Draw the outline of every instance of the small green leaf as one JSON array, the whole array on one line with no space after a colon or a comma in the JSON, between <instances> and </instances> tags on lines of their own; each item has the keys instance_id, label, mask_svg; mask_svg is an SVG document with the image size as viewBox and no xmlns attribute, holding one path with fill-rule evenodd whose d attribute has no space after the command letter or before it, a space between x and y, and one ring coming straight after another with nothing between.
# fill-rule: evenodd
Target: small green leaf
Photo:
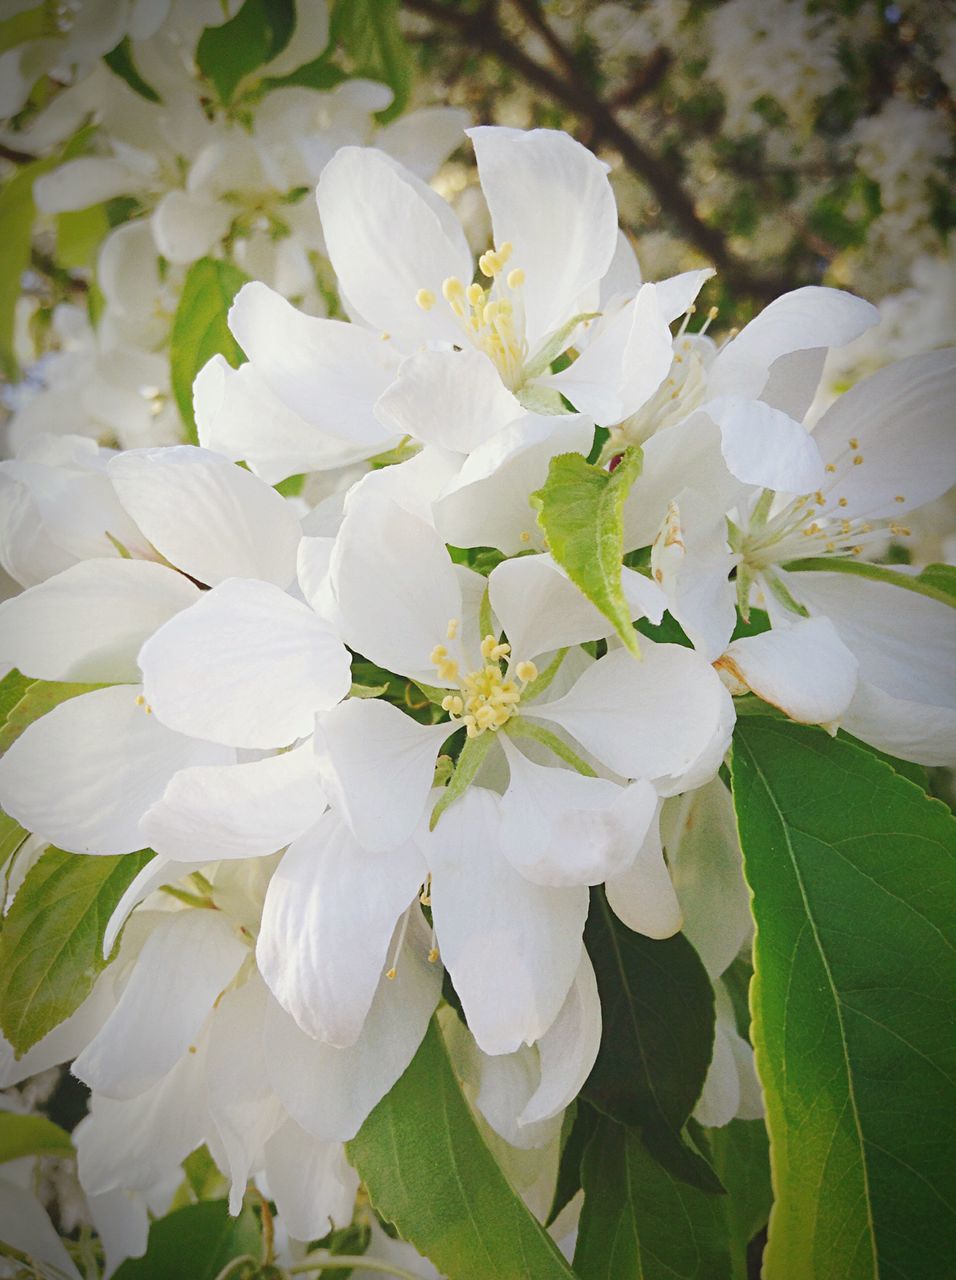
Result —
<instances>
[{"instance_id":1,"label":"small green leaf","mask_svg":"<svg viewBox=\"0 0 956 1280\"><path fill-rule=\"evenodd\" d=\"M56 215L56 251L58 264L68 269L85 267L90 265L102 240L110 229L110 221L105 204L98 204L81 210L69 211Z\"/></svg>"},{"instance_id":2,"label":"small green leaf","mask_svg":"<svg viewBox=\"0 0 956 1280\"><path fill-rule=\"evenodd\" d=\"M155 103L161 102L160 96L155 89L144 80L136 66L131 43L129 37L125 36L117 46L104 56L105 64L136 93L147 101Z\"/></svg>"},{"instance_id":3,"label":"small green leaf","mask_svg":"<svg viewBox=\"0 0 956 1280\"><path fill-rule=\"evenodd\" d=\"M383 124L403 113L410 97L413 72L412 55L399 26L399 0L336 0L331 16L330 45L343 47L353 63L353 75L380 80L389 85L394 95L393 102L376 116Z\"/></svg>"},{"instance_id":4,"label":"small green leaf","mask_svg":"<svg viewBox=\"0 0 956 1280\"><path fill-rule=\"evenodd\" d=\"M429 830L434 830L441 816L453 802L460 797L474 780L494 738L493 734L487 732L473 738L466 738L458 757L451 779L433 808L429 825ZM456 726L449 724L449 734L455 731Z\"/></svg>"},{"instance_id":5,"label":"small green leaf","mask_svg":"<svg viewBox=\"0 0 956 1280\"><path fill-rule=\"evenodd\" d=\"M767 1280L874 1280L881 1276L934 1277L950 1274L956 1243L956 1040L953 1034L956 984L956 822L946 808L871 754L818 730L770 719L747 718L736 725L732 769L734 798L756 925L751 1003L756 1060L765 1093L775 1196L763 1273Z\"/></svg>"},{"instance_id":6,"label":"small green leaf","mask_svg":"<svg viewBox=\"0 0 956 1280\"><path fill-rule=\"evenodd\" d=\"M350 688L350 696L355 698L364 699L368 699L380 697L386 694L389 688L389 684L387 683L376 686L371 686L359 684L353 682Z\"/></svg>"},{"instance_id":7,"label":"small green leaf","mask_svg":"<svg viewBox=\"0 0 956 1280\"><path fill-rule=\"evenodd\" d=\"M68 1133L45 1116L37 1114L23 1114L7 1111L0 1111L0 1164L27 1156L73 1156L72 1142Z\"/></svg>"},{"instance_id":8,"label":"small green leaf","mask_svg":"<svg viewBox=\"0 0 956 1280\"><path fill-rule=\"evenodd\" d=\"M170 344L171 376L174 395L190 442L199 443L192 404L192 386L196 375L212 356L220 353L236 368L245 358L227 326L227 316L235 295L247 280L245 274L232 264L205 257L193 264L187 274L173 323Z\"/></svg>"},{"instance_id":9,"label":"small green leaf","mask_svg":"<svg viewBox=\"0 0 956 1280\"><path fill-rule=\"evenodd\" d=\"M769 1143L766 1128L762 1120L735 1119L723 1127L707 1131L714 1167L727 1191L726 1209L733 1266L733 1280L748 1280L747 1250L751 1241L767 1224L773 1199L769 1158Z\"/></svg>"},{"instance_id":10,"label":"small green leaf","mask_svg":"<svg viewBox=\"0 0 956 1280\"><path fill-rule=\"evenodd\" d=\"M214 1200L186 1206L151 1224L146 1255L126 1260L113 1274L115 1280L187 1280L215 1280L229 1263L244 1256L258 1261L261 1250L261 1231L255 1214L249 1206L244 1206L237 1218L230 1217L226 1200Z\"/></svg>"},{"instance_id":11,"label":"small green leaf","mask_svg":"<svg viewBox=\"0 0 956 1280\"><path fill-rule=\"evenodd\" d=\"M627 449L617 470L611 472L589 464L582 455L574 453L559 455L551 459L548 476L544 486L530 497L538 512L538 522L546 536L552 556L581 591L612 623L624 643L636 656L640 656L639 644L621 582L623 547L623 506L628 493L641 468L642 456L640 449Z\"/></svg>"},{"instance_id":12,"label":"small green leaf","mask_svg":"<svg viewBox=\"0 0 956 1280\"><path fill-rule=\"evenodd\" d=\"M433 1020L415 1058L388 1095L378 1104L347 1148L348 1156L366 1184L373 1207L451 1280L572 1280L573 1275L555 1245L512 1188L481 1137L453 1073L437 1023Z\"/></svg>"},{"instance_id":13,"label":"small green leaf","mask_svg":"<svg viewBox=\"0 0 956 1280\"><path fill-rule=\"evenodd\" d=\"M929 565L921 571L917 578L918 582L946 595L951 601L956 601L956 566L940 563L935 563Z\"/></svg>"},{"instance_id":14,"label":"small green leaf","mask_svg":"<svg viewBox=\"0 0 956 1280\"><path fill-rule=\"evenodd\" d=\"M18 891L0 932L0 970L5 976L0 992L0 1027L19 1057L71 1014L85 1000L106 963L101 951L108 918L128 885L153 855L149 849L123 856L105 857L73 854L51 847L35 862Z\"/></svg>"},{"instance_id":15,"label":"small green leaf","mask_svg":"<svg viewBox=\"0 0 956 1280\"><path fill-rule=\"evenodd\" d=\"M0 872L5 867L10 858L14 856L28 837L29 833L4 812L0 809Z\"/></svg>"},{"instance_id":16,"label":"small green leaf","mask_svg":"<svg viewBox=\"0 0 956 1280\"><path fill-rule=\"evenodd\" d=\"M643 1280L730 1280L732 1273L725 1202L671 1177L647 1152L636 1132L602 1118L585 1152L582 1168L582 1183L585 1193L574 1259L574 1270L581 1280L624 1280L625 1276Z\"/></svg>"},{"instance_id":17,"label":"small green leaf","mask_svg":"<svg viewBox=\"0 0 956 1280\"><path fill-rule=\"evenodd\" d=\"M596 1110L579 1097L576 1103L571 1105L565 1113L563 1140L554 1194L545 1225L550 1225L575 1195L581 1187L581 1165L584 1153L601 1119Z\"/></svg>"},{"instance_id":18,"label":"small green leaf","mask_svg":"<svg viewBox=\"0 0 956 1280\"><path fill-rule=\"evenodd\" d=\"M582 1092L585 1098L605 1115L623 1124L641 1126L646 1143L680 1175L719 1192L719 1185L697 1153L686 1148L679 1137L698 1099L712 1056L715 1020L713 989L697 953L682 934L655 941L629 930L613 913L601 888L592 890L591 907L585 929L585 943L595 971L602 1010L602 1039L596 1062Z\"/></svg>"},{"instance_id":19,"label":"small green leaf","mask_svg":"<svg viewBox=\"0 0 956 1280\"><path fill-rule=\"evenodd\" d=\"M233 18L219 26L206 28L200 36L196 51L196 60L200 71L215 87L222 102L228 104L243 78L278 55L290 40L295 20L295 12L292 0L247 0Z\"/></svg>"},{"instance_id":20,"label":"small green leaf","mask_svg":"<svg viewBox=\"0 0 956 1280\"><path fill-rule=\"evenodd\" d=\"M0 730L0 753L5 752L28 726L66 700L107 686L103 684L38 681L28 680L20 697L7 712Z\"/></svg>"},{"instance_id":21,"label":"small green leaf","mask_svg":"<svg viewBox=\"0 0 956 1280\"><path fill-rule=\"evenodd\" d=\"M15 308L21 292L21 279L30 264L33 225L36 211L32 195L34 180L59 162L60 156L51 156L22 166L0 187L0 244L4 245L0 259L0 368L12 381L18 377L18 366L14 350Z\"/></svg>"}]
</instances>

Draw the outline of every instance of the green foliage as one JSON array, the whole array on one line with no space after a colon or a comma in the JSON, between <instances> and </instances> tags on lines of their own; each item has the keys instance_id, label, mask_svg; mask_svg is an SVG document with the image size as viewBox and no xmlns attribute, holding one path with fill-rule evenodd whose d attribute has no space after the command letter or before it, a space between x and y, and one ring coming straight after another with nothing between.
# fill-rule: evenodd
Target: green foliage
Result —
<instances>
[{"instance_id":1,"label":"green foliage","mask_svg":"<svg viewBox=\"0 0 956 1280\"><path fill-rule=\"evenodd\" d=\"M631 652L639 656L639 645L621 583L623 548L623 506L628 493L641 468L642 455L639 449L627 449L617 470L610 472L587 463L581 455L573 453L559 455L551 459L547 479L543 487L531 496L539 524L546 536L551 554L575 584L608 619Z\"/></svg>"},{"instance_id":2,"label":"green foliage","mask_svg":"<svg viewBox=\"0 0 956 1280\"><path fill-rule=\"evenodd\" d=\"M50 847L29 871L4 920L0 940L0 970L5 976L0 992L0 1027L19 1057L74 1012L86 998L107 962L102 953L106 923L125 889L152 856L151 850L115 857L77 855Z\"/></svg>"},{"instance_id":3,"label":"green foliage","mask_svg":"<svg viewBox=\"0 0 956 1280\"><path fill-rule=\"evenodd\" d=\"M768 719L748 718L737 726L733 756L734 796L757 929L751 995L754 1047L766 1097L776 1197L764 1270L765 1280L870 1280L890 1274L926 1280L949 1273L956 1244L956 1082L954 995L956 988L956 822L944 808L871 754L817 730Z\"/></svg>"},{"instance_id":4,"label":"green foliage","mask_svg":"<svg viewBox=\"0 0 956 1280\"><path fill-rule=\"evenodd\" d=\"M247 0L233 18L219 26L206 28L200 37L196 52L197 64L201 73L213 84L222 102L228 105L243 78L278 55L288 43L294 27L295 11L293 0Z\"/></svg>"},{"instance_id":5,"label":"green foliage","mask_svg":"<svg viewBox=\"0 0 956 1280\"><path fill-rule=\"evenodd\" d=\"M129 37L125 37L116 47L104 56L104 63L135 92L148 101L156 103L162 101L156 90L144 80L136 66Z\"/></svg>"},{"instance_id":6,"label":"green foliage","mask_svg":"<svg viewBox=\"0 0 956 1280\"><path fill-rule=\"evenodd\" d=\"M956 567L948 564L937 563L929 565L920 572L917 579L920 583L930 587L956 602Z\"/></svg>"},{"instance_id":7,"label":"green foliage","mask_svg":"<svg viewBox=\"0 0 956 1280\"><path fill-rule=\"evenodd\" d=\"M246 1205L235 1219L229 1215L227 1201L217 1200L186 1206L153 1223L150 1228L148 1246L144 1257L126 1260L114 1273L115 1280L193 1280L214 1280L229 1263L245 1256L257 1261L261 1250L261 1234L256 1214Z\"/></svg>"},{"instance_id":8,"label":"green foliage","mask_svg":"<svg viewBox=\"0 0 956 1280\"><path fill-rule=\"evenodd\" d=\"M946 573L948 566L930 566L924 571L928 576L914 576L868 562L837 557L824 556L801 559L788 562L781 567L791 572L813 571L841 573L891 584L901 589L923 595L949 605L956 607L956 592L953 585L953 572Z\"/></svg>"},{"instance_id":9,"label":"green foliage","mask_svg":"<svg viewBox=\"0 0 956 1280\"><path fill-rule=\"evenodd\" d=\"M415 1058L389 1094L380 1102L346 1150L364 1181L374 1208L451 1280L525 1280L570 1280L572 1274L556 1247L513 1190L480 1135L451 1068L437 1023L433 1020Z\"/></svg>"},{"instance_id":10,"label":"green foliage","mask_svg":"<svg viewBox=\"0 0 956 1280\"><path fill-rule=\"evenodd\" d=\"M565 1113L563 1128L561 1154L553 1199L546 1222L550 1225L581 1187L581 1166L584 1153L601 1120L600 1114L580 1097Z\"/></svg>"},{"instance_id":11,"label":"green foliage","mask_svg":"<svg viewBox=\"0 0 956 1280\"><path fill-rule=\"evenodd\" d=\"M574 1259L574 1270L581 1280L621 1280L625 1277L639 1277L643 1280L731 1280L732 1274L725 1201L671 1177L648 1153L636 1132L602 1118L583 1156L582 1179L585 1195Z\"/></svg>"},{"instance_id":12,"label":"green foliage","mask_svg":"<svg viewBox=\"0 0 956 1280\"><path fill-rule=\"evenodd\" d=\"M236 294L249 277L232 264L204 257L192 265L187 274L173 323L170 343L171 377L174 395L190 442L199 443L192 403L192 386L195 376L213 355L221 354L236 368L245 358L227 326L228 311Z\"/></svg>"},{"instance_id":13,"label":"green foliage","mask_svg":"<svg viewBox=\"0 0 956 1280\"><path fill-rule=\"evenodd\" d=\"M30 264L32 231L36 211L33 198L33 185L37 177L51 169L58 161L58 157L49 157L22 166L0 189L0 244L4 245L0 259L0 371L13 381L19 373L14 347L16 303L21 291L21 279Z\"/></svg>"},{"instance_id":14,"label":"green foliage","mask_svg":"<svg viewBox=\"0 0 956 1280\"><path fill-rule=\"evenodd\" d=\"M728 1193L726 1205L733 1280L748 1280L747 1251L749 1243L767 1224L773 1199L770 1172L768 1135L763 1121L735 1119L723 1127L707 1131L714 1166Z\"/></svg>"},{"instance_id":15,"label":"green foliage","mask_svg":"<svg viewBox=\"0 0 956 1280\"><path fill-rule=\"evenodd\" d=\"M110 222L106 206L100 203L81 210L60 213L56 217L56 234L57 258L60 265L69 269L86 267L92 263L100 243L110 229Z\"/></svg>"},{"instance_id":16,"label":"green foliage","mask_svg":"<svg viewBox=\"0 0 956 1280\"><path fill-rule=\"evenodd\" d=\"M626 1125L640 1126L645 1143L679 1176L713 1192L721 1186L706 1161L684 1144L680 1135L700 1095L713 1052L715 1018L713 989L695 950L682 934L663 940L652 940L630 930L614 916L602 889L592 890L591 906L585 930L585 943L595 971L602 1010L602 1041L596 1061L582 1095L604 1115Z\"/></svg>"},{"instance_id":17,"label":"green foliage","mask_svg":"<svg viewBox=\"0 0 956 1280\"><path fill-rule=\"evenodd\" d=\"M28 726L66 700L108 686L94 683L55 682L35 680L21 676L19 672L10 672L0 687L0 711L3 721L0 731L0 753L5 752ZM5 700L9 706L2 705Z\"/></svg>"},{"instance_id":18,"label":"green foliage","mask_svg":"<svg viewBox=\"0 0 956 1280\"><path fill-rule=\"evenodd\" d=\"M354 75L383 81L393 90L394 98L389 107L378 113L379 122L386 123L401 114L407 106L411 92L413 69L411 53L399 27L399 0L336 0L331 17L330 45L343 48L352 62Z\"/></svg>"},{"instance_id":19,"label":"green foliage","mask_svg":"<svg viewBox=\"0 0 956 1280\"><path fill-rule=\"evenodd\" d=\"M72 1142L68 1133L45 1116L37 1114L21 1114L9 1111L0 1111L0 1164L28 1156L71 1156L73 1152Z\"/></svg>"}]
</instances>

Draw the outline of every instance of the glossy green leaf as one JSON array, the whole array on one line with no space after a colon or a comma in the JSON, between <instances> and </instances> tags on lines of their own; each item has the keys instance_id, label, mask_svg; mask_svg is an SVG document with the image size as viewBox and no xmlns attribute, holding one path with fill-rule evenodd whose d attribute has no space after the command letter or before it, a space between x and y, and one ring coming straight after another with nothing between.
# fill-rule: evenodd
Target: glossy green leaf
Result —
<instances>
[{"instance_id":1,"label":"glossy green leaf","mask_svg":"<svg viewBox=\"0 0 956 1280\"><path fill-rule=\"evenodd\" d=\"M198 443L192 400L192 387L195 376L213 355L222 354L234 368L245 359L227 324L227 315L236 294L247 279L244 273L229 263L205 257L192 265L186 277L172 327L170 349L172 387L189 440Z\"/></svg>"},{"instance_id":2,"label":"glossy green leaf","mask_svg":"<svg viewBox=\"0 0 956 1280\"><path fill-rule=\"evenodd\" d=\"M817 730L769 719L749 718L738 724L733 751L734 796L756 926L751 1004L757 1065L765 1091L775 1194L764 1273L765 1280L865 1280L893 1276L927 1280L949 1274L956 1249L956 1024L956 822L946 809L871 754Z\"/></svg>"},{"instance_id":3,"label":"glossy green leaf","mask_svg":"<svg viewBox=\"0 0 956 1280\"><path fill-rule=\"evenodd\" d=\"M234 17L221 25L204 29L199 39L196 51L196 60L200 71L215 87L222 102L229 103L243 78L275 57L289 41L295 21L295 12L292 0L246 0Z\"/></svg>"},{"instance_id":4,"label":"glossy green leaf","mask_svg":"<svg viewBox=\"0 0 956 1280\"><path fill-rule=\"evenodd\" d=\"M399 26L399 0L336 0L331 19L330 45L343 47L353 64L353 74L386 82L395 95L389 107L377 114L383 124L401 114L408 102L411 92L413 69L411 53Z\"/></svg>"},{"instance_id":5,"label":"glossy green leaf","mask_svg":"<svg viewBox=\"0 0 956 1280\"><path fill-rule=\"evenodd\" d=\"M595 971L602 1009L602 1039L597 1059L582 1093L603 1114L623 1124L641 1126L647 1143L676 1173L720 1190L716 1179L707 1177L706 1161L682 1144L680 1135L700 1095L712 1055L715 1019L713 990L699 957L682 933L666 940L652 940L630 930L614 916L602 889L594 889L584 939Z\"/></svg>"},{"instance_id":6,"label":"glossy green leaf","mask_svg":"<svg viewBox=\"0 0 956 1280\"><path fill-rule=\"evenodd\" d=\"M98 204L81 210L69 211L56 215L56 251L58 264L68 269L86 267L92 263L101 242L111 227L106 205Z\"/></svg>"},{"instance_id":7,"label":"glossy green leaf","mask_svg":"<svg viewBox=\"0 0 956 1280\"><path fill-rule=\"evenodd\" d=\"M589 464L582 455L574 453L559 455L551 459L548 476L544 486L531 496L539 524L546 536L551 554L585 596L607 617L626 646L636 655L640 654L639 644L621 582L623 547L623 506L628 493L641 468L642 455L639 449L628 449L616 470L612 472Z\"/></svg>"},{"instance_id":8,"label":"glossy green leaf","mask_svg":"<svg viewBox=\"0 0 956 1280\"><path fill-rule=\"evenodd\" d=\"M127 35L117 46L104 56L104 63L135 92L148 101L158 103L162 100L156 90L144 80L136 65L131 42Z\"/></svg>"},{"instance_id":9,"label":"glossy green leaf","mask_svg":"<svg viewBox=\"0 0 956 1280\"><path fill-rule=\"evenodd\" d=\"M727 1191L726 1208L734 1280L748 1280L747 1253L749 1243L767 1224L773 1199L769 1159L769 1142L764 1121L735 1119L722 1128L706 1130L714 1167Z\"/></svg>"},{"instance_id":10,"label":"glossy green leaf","mask_svg":"<svg viewBox=\"0 0 956 1280\"><path fill-rule=\"evenodd\" d=\"M511 1187L481 1137L453 1073L437 1023L433 1020L413 1061L385 1099L380 1102L346 1150L366 1185L374 1208L451 1280L570 1280L572 1273L554 1244Z\"/></svg>"},{"instance_id":11,"label":"glossy green leaf","mask_svg":"<svg viewBox=\"0 0 956 1280\"><path fill-rule=\"evenodd\" d=\"M261 1233L256 1215L250 1207L244 1206L237 1218L230 1217L225 1199L186 1206L151 1224L146 1255L126 1260L114 1273L114 1280L187 1280L214 1280L230 1262L245 1256L258 1260L261 1250Z\"/></svg>"},{"instance_id":12,"label":"glossy green leaf","mask_svg":"<svg viewBox=\"0 0 956 1280\"><path fill-rule=\"evenodd\" d=\"M581 1166L584 1153L600 1121L600 1114L580 1096L575 1104L571 1105L565 1113L563 1139L554 1194L546 1222L550 1225L581 1187Z\"/></svg>"},{"instance_id":13,"label":"glossy green leaf","mask_svg":"<svg viewBox=\"0 0 956 1280\"><path fill-rule=\"evenodd\" d=\"M0 1111L0 1163L18 1159L27 1156L72 1156L73 1150L70 1135L47 1117L39 1114L22 1114L9 1111Z\"/></svg>"},{"instance_id":14,"label":"glossy green leaf","mask_svg":"<svg viewBox=\"0 0 956 1280\"><path fill-rule=\"evenodd\" d=\"M20 677L25 683L10 686L11 697L15 691L22 690L21 696L8 708L0 729L0 753L5 752L28 726L66 700L107 686L102 684L86 683L36 681Z\"/></svg>"},{"instance_id":15,"label":"glossy green leaf","mask_svg":"<svg viewBox=\"0 0 956 1280\"><path fill-rule=\"evenodd\" d=\"M575 1273L584 1280L730 1280L732 1272L724 1197L714 1197L671 1177L648 1153L636 1132L603 1118L586 1149L582 1166L582 1183L585 1195L574 1258Z\"/></svg>"},{"instance_id":16,"label":"glossy green leaf","mask_svg":"<svg viewBox=\"0 0 956 1280\"><path fill-rule=\"evenodd\" d=\"M72 854L51 847L35 862L18 891L0 932L0 971L5 976L0 989L0 1028L19 1056L70 1015L85 1000L106 963L101 952L107 922L123 892L153 854L148 850L123 856L107 857Z\"/></svg>"}]
</instances>

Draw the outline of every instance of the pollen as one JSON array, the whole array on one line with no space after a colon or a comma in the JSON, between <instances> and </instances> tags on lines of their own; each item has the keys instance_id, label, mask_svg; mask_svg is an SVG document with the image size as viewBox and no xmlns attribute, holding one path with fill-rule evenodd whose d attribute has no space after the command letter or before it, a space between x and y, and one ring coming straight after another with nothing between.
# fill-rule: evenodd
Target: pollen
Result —
<instances>
[{"instance_id":1,"label":"pollen","mask_svg":"<svg viewBox=\"0 0 956 1280\"><path fill-rule=\"evenodd\" d=\"M835 473L837 467L832 463L828 463L825 468L826 472L831 473Z\"/></svg>"},{"instance_id":2,"label":"pollen","mask_svg":"<svg viewBox=\"0 0 956 1280\"><path fill-rule=\"evenodd\" d=\"M418 307L425 311L430 311L438 299L432 290L425 288L420 288L415 295L415 300Z\"/></svg>"},{"instance_id":3,"label":"pollen","mask_svg":"<svg viewBox=\"0 0 956 1280\"><path fill-rule=\"evenodd\" d=\"M391 981L395 979L397 975L397 970L395 966L391 966L386 972L386 978Z\"/></svg>"},{"instance_id":4,"label":"pollen","mask_svg":"<svg viewBox=\"0 0 956 1280\"><path fill-rule=\"evenodd\" d=\"M907 500L904 495L899 495L899 494L895 496L894 501L897 503L903 503Z\"/></svg>"},{"instance_id":5,"label":"pollen","mask_svg":"<svg viewBox=\"0 0 956 1280\"><path fill-rule=\"evenodd\" d=\"M523 543L530 543L531 539L531 533L526 530L522 530L519 535L519 540Z\"/></svg>"},{"instance_id":6,"label":"pollen","mask_svg":"<svg viewBox=\"0 0 956 1280\"><path fill-rule=\"evenodd\" d=\"M502 664L510 664L511 646L490 633L481 640L480 651L484 665L463 676L459 675L457 662L450 658L445 644L437 644L432 651L430 660L436 666L440 680L458 682L459 692L446 693L441 702L442 708L452 719L465 726L468 737L474 738L489 730L497 731L514 715L526 687L539 674L533 662L519 662L512 675L508 665L502 670Z\"/></svg>"},{"instance_id":7,"label":"pollen","mask_svg":"<svg viewBox=\"0 0 956 1280\"><path fill-rule=\"evenodd\" d=\"M853 459L853 465L856 466L862 465L864 461L864 458L862 454L857 454Z\"/></svg>"},{"instance_id":8,"label":"pollen","mask_svg":"<svg viewBox=\"0 0 956 1280\"><path fill-rule=\"evenodd\" d=\"M521 682L530 683L536 679L538 675L538 670L535 664L530 661L524 661L517 664L516 669L516 675Z\"/></svg>"},{"instance_id":9,"label":"pollen","mask_svg":"<svg viewBox=\"0 0 956 1280\"><path fill-rule=\"evenodd\" d=\"M848 503L848 499L845 497L840 497L838 500L838 505L842 508L847 507Z\"/></svg>"},{"instance_id":10,"label":"pollen","mask_svg":"<svg viewBox=\"0 0 956 1280\"><path fill-rule=\"evenodd\" d=\"M146 705L146 701L144 696L141 694L135 698L136 705L141 707Z\"/></svg>"},{"instance_id":11,"label":"pollen","mask_svg":"<svg viewBox=\"0 0 956 1280\"><path fill-rule=\"evenodd\" d=\"M848 441L850 449L855 450L859 449L859 442L858 438L853 437Z\"/></svg>"},{"instance_id":12,"label":"pollen","mask_svg":"<svg viewBox=\"0 0 956 1280\"><path fill-rule=\"evenodd\" d=\"M436 963L439 957L439 950L435 947L431 947L427 955L428 962L433 964Z\"/></svg>"},{"instance_id":13,"label":"pollen","mask_svg":"<svg viewBox=\"0 0 956 1280\"><path fill-rule=\"evenodd\" d=\"M521 268L514 268L508 274L506 280L508 287L512 289L520 288L525 283L525 271Z\"/></svg>"}]
</instances>

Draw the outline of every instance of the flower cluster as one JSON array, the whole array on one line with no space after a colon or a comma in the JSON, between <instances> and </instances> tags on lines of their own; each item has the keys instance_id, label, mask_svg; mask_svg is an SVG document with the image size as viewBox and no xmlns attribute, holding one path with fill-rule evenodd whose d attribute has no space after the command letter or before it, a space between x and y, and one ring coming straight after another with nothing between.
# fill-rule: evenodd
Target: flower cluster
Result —
<instances>
[{"instance_id":1,"label":"flower cluster","mask_svg":"<svg viewBox=\"0 0 956 1280\"><path fill-rule=\"evenodd\" d=\"M381 148L346 144L319 168L316 231L352 320L307 314L271 274L240 289L228 318L244 364L214 354L194 382L198 443L111 450L80 434L25 433L17 457L2 464L0 560L23 590L0 607L0 659L32 679L75 688L23 731L0 761L0 805L33 839L26 863L47 847L99 858L153 851L115 904L101 947L115 957L71 1016L4 1071L7 1083L66 1059L93 1094L78 1134L79 1174L96 1223L122 1256L146 1247L147 1206L167 1204L183 1158L205 1143L240 1209L250 1177L271 1197L288 1237L307 1242L351 1221L357 1181L342 1149L411 1063L445 990L455 993L449 1042L478 1112L507 1145L547 1160L600 1048L603 1013L583 931L594 886L627 929L658 939L686 930L718 988L716 1048L696 1115L708 1127L762 1111L750 1054L718 980L749 940L751 926L729 793L719 776L737 716L758 698L797 723L839 728L906 761L951 764L956 733L951 615L936 591L874 563L890 537L906 540L908 514L947 490L956 462L947 416L956 388L954 352L918 353L863 379L806 428L828 353L856 341L879 315L850 294L810 286L782 296L733 337L717 338L695 301L710 269L646 283L619 224L605 165L563 132L470 129L494 240L475 260L453 210L409 167ZM186 262L236 225L209 196L224 171L235 192L256 190L254 139L241 166L220 137L199 141L185 188L145 173L151 216L114 234L142 237L170 263ZM73 162L129 192L132 142L117 135L113 155ZM309 156L269 152L270 161L294 163L287 186L314 182ZM272 485L304 474L303 496L283 497ZM68 187L63 171L49 174L46 199Z\"/></svg>"}]
</instances>

